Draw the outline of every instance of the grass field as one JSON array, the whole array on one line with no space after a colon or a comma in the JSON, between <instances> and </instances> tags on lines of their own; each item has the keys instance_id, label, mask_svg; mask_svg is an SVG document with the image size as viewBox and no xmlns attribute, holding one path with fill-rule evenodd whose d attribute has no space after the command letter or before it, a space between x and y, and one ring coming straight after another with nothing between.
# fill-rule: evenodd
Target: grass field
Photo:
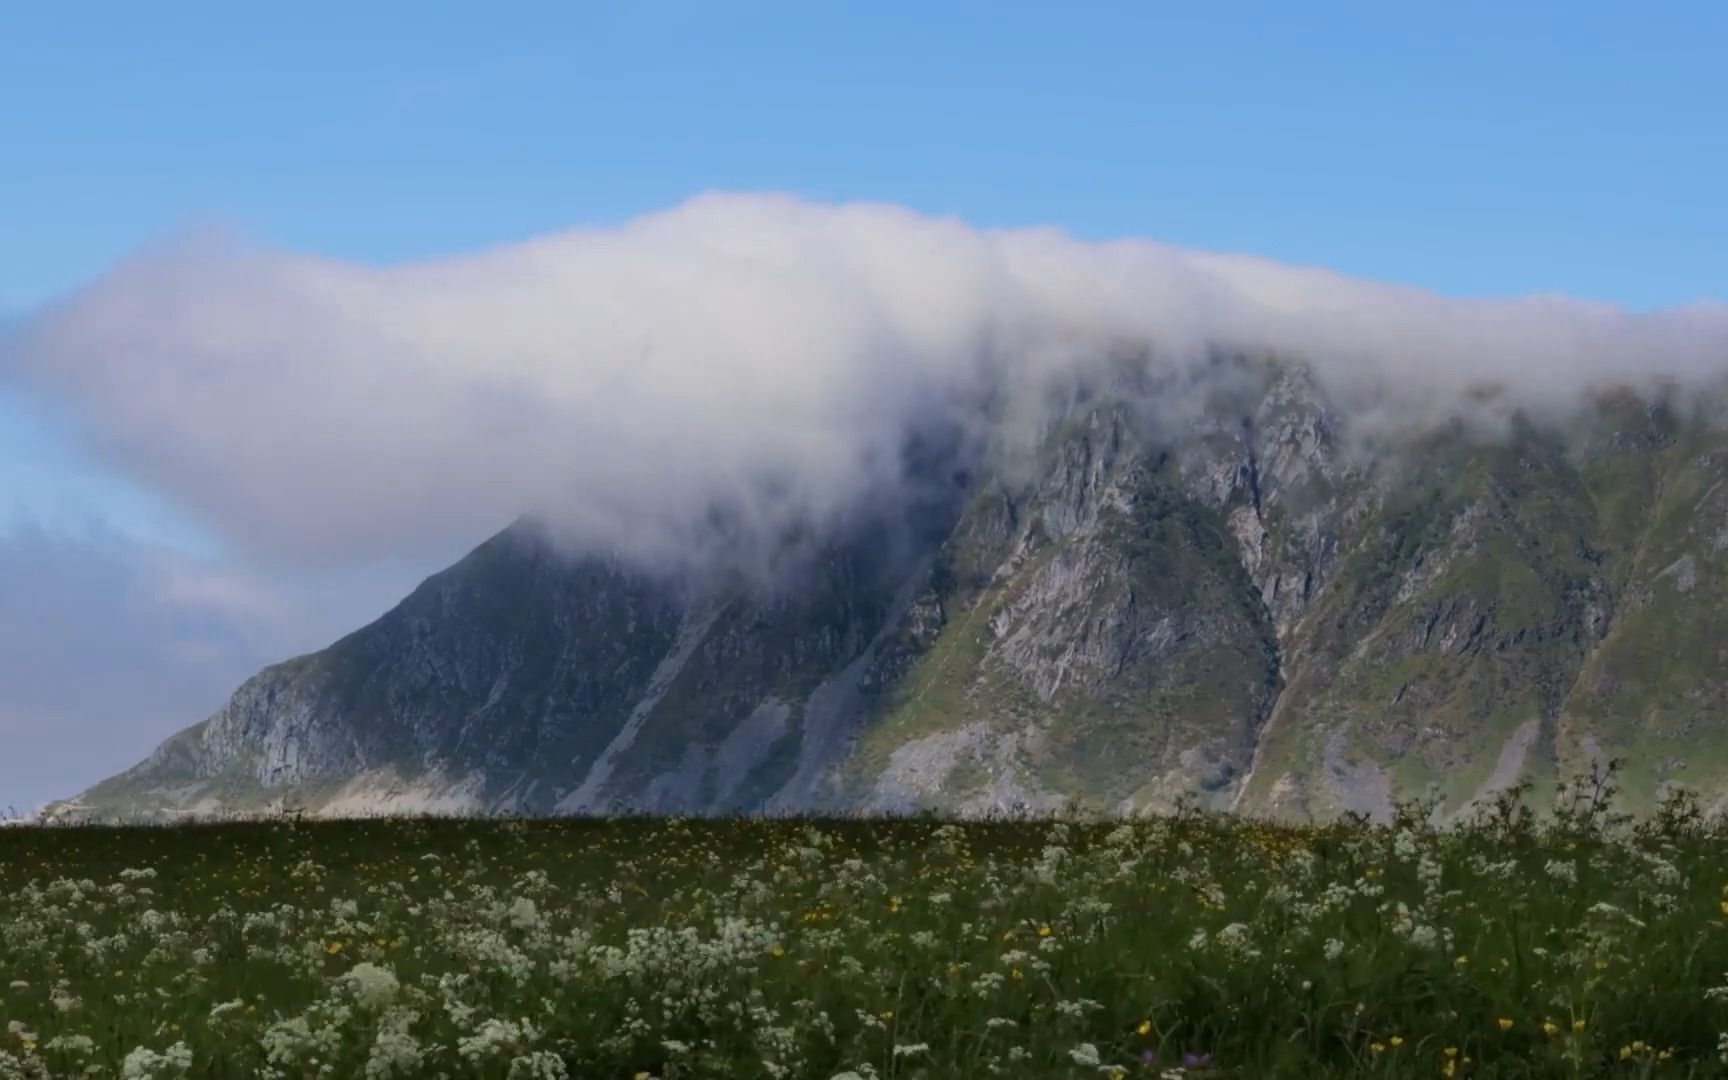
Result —
<instances>
[{"instance_id":1,"label":"grass field","mask_svg":"<svg viewBox=\"0 0 1728 1080\"><path fill-rule=\"evenodd\" d=\"M151 827L71 826L0 831L0 1077L787 1077L1333 1077L1723 1076L1728 1065L1728 839L1677 803L1639 826L1616 819L1594 788L1568 795L1557 818L1536 823L1509 798L1477 825L1435 832L1414 805L1391 827L1288 828L1194 813L1137 822L734 819L268 821Z\"/></svg>"}]
</instances>

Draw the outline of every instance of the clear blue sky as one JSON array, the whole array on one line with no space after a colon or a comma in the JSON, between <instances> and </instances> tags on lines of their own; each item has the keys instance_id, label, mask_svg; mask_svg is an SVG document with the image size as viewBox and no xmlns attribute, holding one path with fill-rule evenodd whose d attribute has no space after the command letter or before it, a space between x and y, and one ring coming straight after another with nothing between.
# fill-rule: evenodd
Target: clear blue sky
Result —
<instances>
[{"instance_id":1,"label":"clear blue sky","mask_svg":"<svg viewBox=\"0 0 1728 1080\"><path fill-rule=\"evenodd\" d=\"M1057 224L1089 238L1134 233L1194 246L1242 250L1470 295L1560 291L1642 307L1728 294L1728 61L1728 5L1717 3L1174 4L848 3L434 4L68 3L9 4L0 25L0 309L17 310L87 277L135 246L184 225L221 220L283 245L361 259L393 260L464 249L665 206L704 188L775 188L819 197L884 199L985 224Z\"/></svg>"},{"instance_id":2,"label":"clear blue sky","mask_svg":"<svg viewBox=\"0 0 1728 1080\"><path fill-rule=\"evenodd\" d=\"M1182 245L1247 252L1470 296L1560 292L1642 308L1728 296L1728 3L1159 3L665 3L247 3L22 1L0 7L0 319L18 316L91 278L132 250L190 227L225 224L276 246L382 263L490 246L578 224L615 222L710 189L775 189L821 199L885 200L986 225L1056 225L1088 239L1138 234ZM134 760L161 736L202 715L257 664L370 618L409 572L311 609L291 633L180 638L190 600L244 620L260 567L182 570L167 595L152 543L201 560L228 557L192 518L96 462L69 427L7 385L0 370L0 733L0 805L66 793Z\"/></svg>"}]
</instances>

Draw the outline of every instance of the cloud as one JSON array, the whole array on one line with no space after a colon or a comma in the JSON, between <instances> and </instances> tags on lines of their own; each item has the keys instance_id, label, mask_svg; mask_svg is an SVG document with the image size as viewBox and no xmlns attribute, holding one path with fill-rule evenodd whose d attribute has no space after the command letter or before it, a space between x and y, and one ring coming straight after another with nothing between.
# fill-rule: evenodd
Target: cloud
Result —
<instances>
[{"instance_id":1,"label":"cloud","mask_svg":"<svg viewBox=\"0 0 1728 1080\"><path fill-rule=\"evenodd\" d=\"M470 544L524 511L555 516L581 539L643 552L675 552L716 503L732 506L764 532L840 513L867 492L894 489L906 433L997 387L1029 387L1124 342L1150 341L1163 364L1186 364L1212 345L1273 349L1307 358L1334 389L1365 401L1454 402L1470 383L1496 381L1523 403L1561 403L1592 382L1715 378L1728 369L1728 308L1714 304L1643 314L1555 298L1473 302L1245 257L1186 251L1140 240L1087 244L1050 230L986 231L880 204L819 205L781 196L712 194L608 230L583 229L439 262L375 268L256 248L229 237L200 237L140 254L79 293L36 314L4 350L0 375L67 403L100 454L199 513L242 550L323 566Z\"/></svg>"},{"instance_id":2,"label":"cloud","mask_svg":"<svg viewBox=\"0 0 1728 1080\"><path fill-rule=\"evenodd\" d=\"M298 574L260 572L128 541L113 534L80 538L25 527L0 538L0 758L0 809L11 806L21 811L74 792L141 759L164 736L213 712L241 680L268 663L317 647L373 617L405 592L414 571Z\"/></svg>"},{"instance_id":3,"label":"cloud","mask_svg":"<svg viewBox=\"0 0 1728 1080\"><path fill-rule=\"evenodd\" d=\"M715 528L746 548L874 498L902 493L901 456L911 431L1002 434L981 421L988 400L992 425L1034 417L1045 380L1087 370L1119 347L1150 343L1156 363L1174 371L1199 362L1213 345L1302 356L1353 414L1404 418L1462 406L1467 387L1495 382L1517 406L1564 409L1588 385L1669 377L1695 383L1728 375L1728 308L1716 303L1644 314L1559 298L1463 300L1245 257L1186 251L1136 239L1093 245L1047 230L982 231L886 205L820 205L774 195L709 195L609 230L583 229L439 262L376 268L263 249L231 236L201 235L139 253L78 293L0 328L0 386L53 402L88 451L149 494L160 494L225 540L198 556L155 543L27 529L0 536L0 805L60 797L138 760L166 733L204 716L257 667L317 647L375 617L429 572L525 511L556 520L573 539L658 561L691 554L693 537ZM1164 418L1181 417L1181 398L1157 402ZM25 462L14 476L66 476Z\"/></svg>"}]
</instances>

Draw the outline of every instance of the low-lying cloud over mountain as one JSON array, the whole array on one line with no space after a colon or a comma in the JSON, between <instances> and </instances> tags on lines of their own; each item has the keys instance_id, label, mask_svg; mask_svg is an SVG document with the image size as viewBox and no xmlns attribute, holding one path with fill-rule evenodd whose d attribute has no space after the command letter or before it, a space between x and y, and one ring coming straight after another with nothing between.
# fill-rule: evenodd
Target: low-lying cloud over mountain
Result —
<instances>
[{"instance_id":1,"label":"low-lying cloud over mountain","mask_svg":"<svg viewBox=\"0 0 1728 1080\"><path fill-rule=\"evenodd\" d=\"M899 482L899 454L909 429L944 418L961 422L981 397L1095 360L1111 346L1149 341L1166 370L1194 363L1213 345L1300 354L1357 414L1453 407L1471 385L1495 384L1502 404L1563 409L1591 382L1713 378L1728 370L1728 309L1718 303L1645 314L1562 299L1462 300L1244 257L1179 250L1143 240L1085 244L1051 230L986 231L884 205L820 205L777 195L708 195L612 229L580 229L468 256L379 268L259 249L228 237L202 237L145 252L28 321L5 349L0 375L66 402L102 454L202 516L240 549L320 566L451 549L527 511L558 519L576 540L655 557L679 555L714 506L727 505L746 534L772 538L798 522L821 521Z\"/></svg>"},{"instance_id":2,"label":"low-lying cloud over mountain","mask_svg":"<svg viewBox=\"0 0 1728 1080\"><path fill-rule=\"evenodd\" d=\"M140 253L76 293L0 329L0 385L46 399L72 419L85 448L219 537L221 556L194 558L109 539L95 545L16 531L0 548L0 736L27 752L29 775L0 776L0 796L25 800L77 788L199 715L257 665L321 645L383 610L415 581L523 513L551 520L565 540L661 568L720 553L752 570L771 568L787 537L881 501L906 497L908 445L956 453L1041 438L1053 387L1150 348L1152 376L1127 389L1171 431L1199 415L1235 369L1208 365L1215 351L1269 352L1306 361L1345 441L1426 429L1443 414L1499 425L1516 407L1563 419L1594 384L1703 383L1728 376L1728 308L1718 302L1644 314L1556 297L1470 301L1242 256L1180 250L1143 240L1085 243L1048 229L987 231L885 205L820 205L785 196L717 194L608 229L581 229L462 257L380 268L264 249L231 236L193 236Z\"/></svg>"}]
</instances>

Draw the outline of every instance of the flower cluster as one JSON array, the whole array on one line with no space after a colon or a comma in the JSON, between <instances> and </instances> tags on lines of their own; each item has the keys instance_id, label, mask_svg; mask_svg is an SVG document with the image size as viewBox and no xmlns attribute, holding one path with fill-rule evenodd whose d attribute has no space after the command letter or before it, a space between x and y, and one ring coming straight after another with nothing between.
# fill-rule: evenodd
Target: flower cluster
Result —
<instances>
[{"instance_id":1,"label":"flower cluster","mask_svg":"<svg viewBox=\"0 0 1728 1080\"><path fill-rule=\"evenodd\" d=\"M1667 832L1572 819L1552 829L1491 823L1442 830L1407 812L1392 826L1291 827L1191 814L1131 821L932 822L919 820L409 821L135 829L13 829L0 836L0 1077L354 1076L382 1080L444 1075L557 1080L587 1076L828 1078L1156 1076L1472 1076L1699 1075L1728 1062L1728 986L1698 986L1696 971L1728 971L1728 847L1709 831Z\"/></svg>"}]
</instances>

